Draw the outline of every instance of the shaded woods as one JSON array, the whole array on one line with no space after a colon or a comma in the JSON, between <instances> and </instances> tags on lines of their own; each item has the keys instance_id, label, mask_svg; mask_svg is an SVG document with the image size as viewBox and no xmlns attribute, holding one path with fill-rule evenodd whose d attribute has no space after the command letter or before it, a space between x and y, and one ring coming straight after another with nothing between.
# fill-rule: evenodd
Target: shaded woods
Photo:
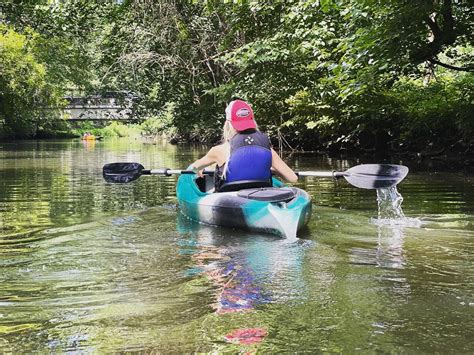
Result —
<instances>
[{"instance_id":1,"label":"shaded woods","mask_svg":"<svg viewBox=\"0 0 474 355\"><path fill-rule=\"evenodd\" d=\"M293 149L410 152L432 155L451 151L470 154L474 149L473 7L470 1L435 0L429 1L320 0L282 1L71 1L52 2L36 0L25 3L3 2L0 6L0 129L2 136L17 137L34 136L38 131L57 129L56 110L44 111L44 106L59 108L65 103L60 99L67 87L93 93L108 90L128 90L140 95L139 116L147 123L142 126L146 134L163 134L173 141L191 140L209 142L215 140L222 125L225 103L235 96L252 102L259 125Z\"/></svg>"}]
</instances>

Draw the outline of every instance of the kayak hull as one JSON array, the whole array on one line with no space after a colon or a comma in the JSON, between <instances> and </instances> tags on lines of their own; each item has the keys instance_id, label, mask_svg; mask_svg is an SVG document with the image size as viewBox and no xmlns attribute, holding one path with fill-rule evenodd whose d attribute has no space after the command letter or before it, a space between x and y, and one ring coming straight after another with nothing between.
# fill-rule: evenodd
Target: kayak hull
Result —
<instances>
[{"instance_id":1,"label":"kayak hull","mask_svg":"<svg viewBox=\"0 0 474 355\"><path fill-rule=\"evenodd\" d=\"M291 189L295 196L290 200L272 202L262 201L241 197L238 192L225 192L217 193L203 192L197 185L195 175L180 175L177 186L177 196L181 212L187 217L193 220L204 224L251 230L274 234L290 238L295 238L298 231L307 224L311 216L311 200L308 194L302 189L285 187L286 190ZM278 180L273 178L273 186L281 188L285 186Z\"/></svg>"}]
</instances>

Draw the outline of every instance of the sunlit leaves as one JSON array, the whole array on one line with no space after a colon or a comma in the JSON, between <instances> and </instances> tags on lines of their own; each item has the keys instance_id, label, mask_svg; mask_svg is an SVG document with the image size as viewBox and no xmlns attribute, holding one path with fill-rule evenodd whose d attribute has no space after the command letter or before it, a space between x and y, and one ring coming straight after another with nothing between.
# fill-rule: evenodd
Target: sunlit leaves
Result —
<instances>
[{"instance_id":1,"label":"sunlit leaves","mask_svg":"<svg viewBox=\"0 0 474 355\"><path fill-rule=\"evenodd\" d=\"M59 88L53 85L47 65L37 55L37 47L41 37L29 28L25 34L18 33L11 28L0 24L0 135L9 136L30 136L36 133L36 130L48 123L48 119L55 114L54 108L59 106L62 102ZM44 112L43 107L50 107L49 112Z\"/></svg>"},{"instance_id":2,"label":"sunlit leaves","mask_svg":"<svg viewBox=\"0 0 474 355\"><path fill-rule=\"evenodd\" d=\"M403 104L407 99L397 86L409 77L413 82L404 86L408 92L416 94L418 83L425 83L418 89L429 95L433 81L460 80L464 85L472 81L458 73L447 75L429 60L435 60L468 67L472 61L473 12L467 1L335 0L320 0L230 1L206 0L178 2L170 0L156 1L70 1L50 2L40 0L5 8L6 19L18 28L32 27L41 34L43 48L35 54L45 66L51 81L69 83L82 87L132 90L141 96L140 115L144 117L167 117L165 126L150 121L150 130L165 127L183 137L217 137L222 121L225 103L235 96L252 102L260 128L292 136L296 130L335 144L376 141L388 136L395 140L398 127L408 130L409 122L429 124L429 117L411 119L423 115L414 108L405 111ZM449 94L455 91L452 85L438 85L435 97L443 97L443 90L450 91L444 96L450 100L445 107L460 107L464 113L465 96L461 102ZM462 113L443 109L433 102L432 107L446 115L466 116ZM167 103L173 103L173 114L167 116Z\"/></svg>"}]
</instances>

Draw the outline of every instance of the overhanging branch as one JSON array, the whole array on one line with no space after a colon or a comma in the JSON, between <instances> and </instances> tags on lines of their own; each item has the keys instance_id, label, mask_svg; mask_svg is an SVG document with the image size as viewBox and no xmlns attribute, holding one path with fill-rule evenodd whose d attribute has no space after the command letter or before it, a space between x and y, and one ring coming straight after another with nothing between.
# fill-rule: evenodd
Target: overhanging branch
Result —
<instances>
[{"instance_id":1,"label":"overhanging branch","mask_svg":"<svg viewBox=\"0 0 474 355\"><path fill-rule=\"evenodd\" d=\"M462 67L457 67L449 64L443 63L435 59L427 59L429 62L443 67L448 69L457 71L474 72L474 66Z\"/></svg>"},{"instance_id":2,"label":"overhanging branch","mask_svg":"<svg viewBox=\"0 0 474 355\"><path fill-rule=\"evenodd\" d=\"M458 36L455 26L455 18L453 17L452 0L444 0L441 5L441 10L423 17L423 20L429 28L431 32L430 41L423 47L416 51L414 57L418 59L421 63L426 60L453 70L459 70L464 71L464 69L455 69L457 67L435 61L430 58L436 58L437 55L442 52L445 47L454 45ZM443 18L440 20L440 15Z\"/></svg>"}]
</instances>

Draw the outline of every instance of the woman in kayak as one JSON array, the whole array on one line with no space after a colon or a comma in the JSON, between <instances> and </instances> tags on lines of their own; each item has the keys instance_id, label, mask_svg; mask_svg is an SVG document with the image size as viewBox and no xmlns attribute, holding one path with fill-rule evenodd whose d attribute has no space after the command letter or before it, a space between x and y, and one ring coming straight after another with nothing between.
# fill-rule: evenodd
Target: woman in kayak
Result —
<instances>
[{"instance_id":1,"label":"woman in kayak","mask_svg":"<svg viewBox=\"0 0 474 355\"><path fill-rule=\"evenodd\" d=\"M271 186L271 176L273 171L288 182L296 182L298 178L293 171L272 148L268 136L258 130L251 107L245 102L241 100L234 100L226 107L226 121L223 128L223 143L211 148L205 156L191 164L190 168L196 171L202 177L202 169L216 163L215 188L217 192L222 191L238 190L239 188L260 187Z\"/></svg>"}]
</instances>

